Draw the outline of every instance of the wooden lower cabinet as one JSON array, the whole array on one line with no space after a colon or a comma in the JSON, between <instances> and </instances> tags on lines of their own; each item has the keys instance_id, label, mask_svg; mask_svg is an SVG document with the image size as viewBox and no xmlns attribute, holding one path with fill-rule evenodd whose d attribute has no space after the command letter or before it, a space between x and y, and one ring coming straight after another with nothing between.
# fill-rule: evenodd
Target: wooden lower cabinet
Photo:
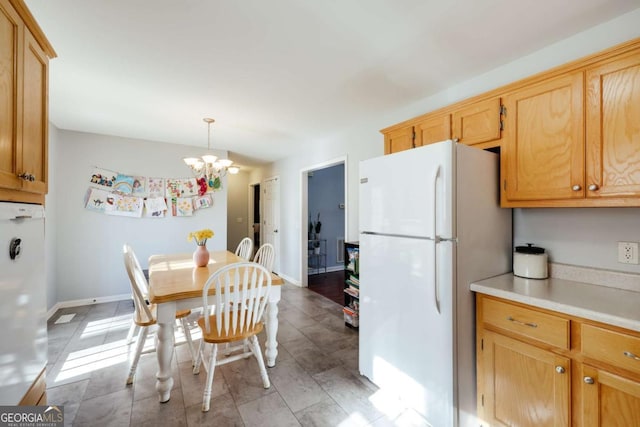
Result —
<instances>
[{"instance_id":1,"label":"wooden lower cabinet","mask_svg":"<svg viewBox=\"0 0 640 427\"><path fill-rule=\"evenodd\" d=\"M526 305L484 295L477 294L477 384L478 418L482 426L527 427L531 426L614 427L640 427L640 333ZM553 344L560 341L539 332L562 336L570 330L569 346ZM549 321L556 317L558 322Z\"/></svg>"},{"instance_id":2,"label":"wooden lower cabinet","mask_svg":"<svg viewBox=\"0 0 640 427\"><path fill-rule=\"evenodd\" d=\"M609 426L613 427L640 426L640 383L587 365L583 365L582 374L582 405L583 427Z\"/></svg>"},{"instance_id":3,"label":"wooden lower cabinet","mask_svg":"<svg viewBox=\"0 0 640 427\"><path fill-rule=\"evenodd\" d=\"M485 426L513 426L550 427L569 426L570 394L570 359L505 336L490 332L486 332L483 337L483 349L479 357L484 368L484 382L480 388L484 390L479 399L480 412L479 416Z\"/></svg>"}]
</instances>

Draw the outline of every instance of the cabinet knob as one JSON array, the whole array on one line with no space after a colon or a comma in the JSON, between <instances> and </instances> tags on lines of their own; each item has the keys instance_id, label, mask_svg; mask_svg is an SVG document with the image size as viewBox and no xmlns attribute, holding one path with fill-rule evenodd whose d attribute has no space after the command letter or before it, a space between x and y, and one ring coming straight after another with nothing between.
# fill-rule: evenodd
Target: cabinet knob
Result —
<instances>
[{"instance_id":1,"label":"cabinet knob","mask_svg":"<svg viewBox=\"0 0 640 427\"><path fill-rule=\"evenodd\" d=\"M555 371L556 369L556 372L560 374L564 374L566 371L564 367L560 366L556 366Z\"/></svg>"},{"instance_id":2,"label":"cabinet knob","mask_svg":"<svg viewBox=\"0 0 640 427\"><path fill-rule=\"evenodd\" d=\"M586 384L594 384L595 382L593 378L588 376L585 376L584 379L583 379Z\"/></svg>"},{"instance_id":3,"label":"cabinet knob","mask_svg":"<svg viewBox=\"0 0 640 427\"><path fill-rule=\"evenodd\" d=\"M581 185L580 185L577 184L572 186L572 190L578 192L576 191L581 191L582 189Z\"/></svg>"},{"instance_id":4,"label":"cabinet knob","mask_svg":"<svg viewBox=\"0 0 640 427\"><path fill-rule=\"evenodd\" d=\"M588 190L592 191L596 191L600 188L599 187L597 184L591 184L588 186Z\"/></svg>"},{"instance_id":5,"label":"cabinet knob","mask_svg":"<svg viewBox=\"0 0 640 427\"><path fill-rule=\"evenodd\" d=\"M34 175L29 173L24 172L20 174L19 173L18 177L26 181L32 182L35 181L35 177Z\"/></svg>"}]
</instances>

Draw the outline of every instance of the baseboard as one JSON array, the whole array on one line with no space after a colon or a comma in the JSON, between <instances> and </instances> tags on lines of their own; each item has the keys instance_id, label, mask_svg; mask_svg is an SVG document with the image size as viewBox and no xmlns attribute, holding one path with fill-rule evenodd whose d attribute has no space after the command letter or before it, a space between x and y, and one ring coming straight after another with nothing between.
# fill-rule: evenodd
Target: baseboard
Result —
<instances>
[{"instance_id":1,"label":"baseboard","mask_svg":"<svg viewBox=\"0 0 640 427\"><path fill-rule=\"evenodd\" d=\"M105 297L100 297L84 299L72 300L65 301L56 303L47 313L47 318L49 319L55 314L57 310L64 308L74 307L95 304L105 303L126 300L131 299L131 294L130 293L126 294L123 294Z\"/></svg>"},{"instance_id":2,"label":"baseboard","mask_svg":"<svg viewBox=\"0 0 640 427\"><path fill-rule=\"evenodd\" d=\"M331 272L344 271L344 266L340 265L335 265L337 266L331 266L327 268L326 272ZM308 275L319 274L321 274L325 272L326 271L324 269L315 269L309 268L308 271Z\"/></svg>"},{"instance_id":3,"label":"baseboard","mask_svg":"<svg viewBox=\"0 0 640 427\"><path fill-rule=\"evenodd\" d=\"M285 281L298 287L302 287L302 285L301 281L297 280L294 279L288 276L281 273L277 273L278 275L279 276L285 280Z\"/></svg>"}]
</instances>

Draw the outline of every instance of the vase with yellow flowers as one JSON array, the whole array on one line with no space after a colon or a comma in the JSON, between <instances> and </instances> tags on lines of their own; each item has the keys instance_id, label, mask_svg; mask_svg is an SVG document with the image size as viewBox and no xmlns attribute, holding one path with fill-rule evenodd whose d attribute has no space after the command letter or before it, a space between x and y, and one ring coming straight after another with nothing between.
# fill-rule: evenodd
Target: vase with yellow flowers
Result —
<instances>
[{"instance_id":1,"label":"vase with yellow flowers","mask_svg":"<svg viewBox=\"0 0 640 427\"><path fill-rule=\"evenodd\" d=\"M198 267L203 267L207 265L209 261L210 257L209 251L207 250L206 245L207 239L214 237L214 232L209 229L204 229L189 233L188 238L189 241L195 240L197 247L193 254L193 258L194 264Z\"/></svg>"}]
</instances>

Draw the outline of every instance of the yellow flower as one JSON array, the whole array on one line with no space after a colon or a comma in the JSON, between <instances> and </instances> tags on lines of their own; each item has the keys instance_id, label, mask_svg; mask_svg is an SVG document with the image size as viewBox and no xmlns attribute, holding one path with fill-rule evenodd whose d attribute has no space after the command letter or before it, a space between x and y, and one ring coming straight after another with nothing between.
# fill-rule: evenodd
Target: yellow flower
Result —
<instances>
[{"instance_id":1,"label":"yellow flower","mask_svg":"<svg viewBox=\"0 0 640 427\"><path fill-rule=\"evenodd\" d=\"M212 230L208 229L202 229L204 230L200 230L193 232L189 233L188 237L188 241L195 240L197 245L201 246L205 245L208 238L212 238L214 236L214 232Z\"/></svg>"}]
</instances>

